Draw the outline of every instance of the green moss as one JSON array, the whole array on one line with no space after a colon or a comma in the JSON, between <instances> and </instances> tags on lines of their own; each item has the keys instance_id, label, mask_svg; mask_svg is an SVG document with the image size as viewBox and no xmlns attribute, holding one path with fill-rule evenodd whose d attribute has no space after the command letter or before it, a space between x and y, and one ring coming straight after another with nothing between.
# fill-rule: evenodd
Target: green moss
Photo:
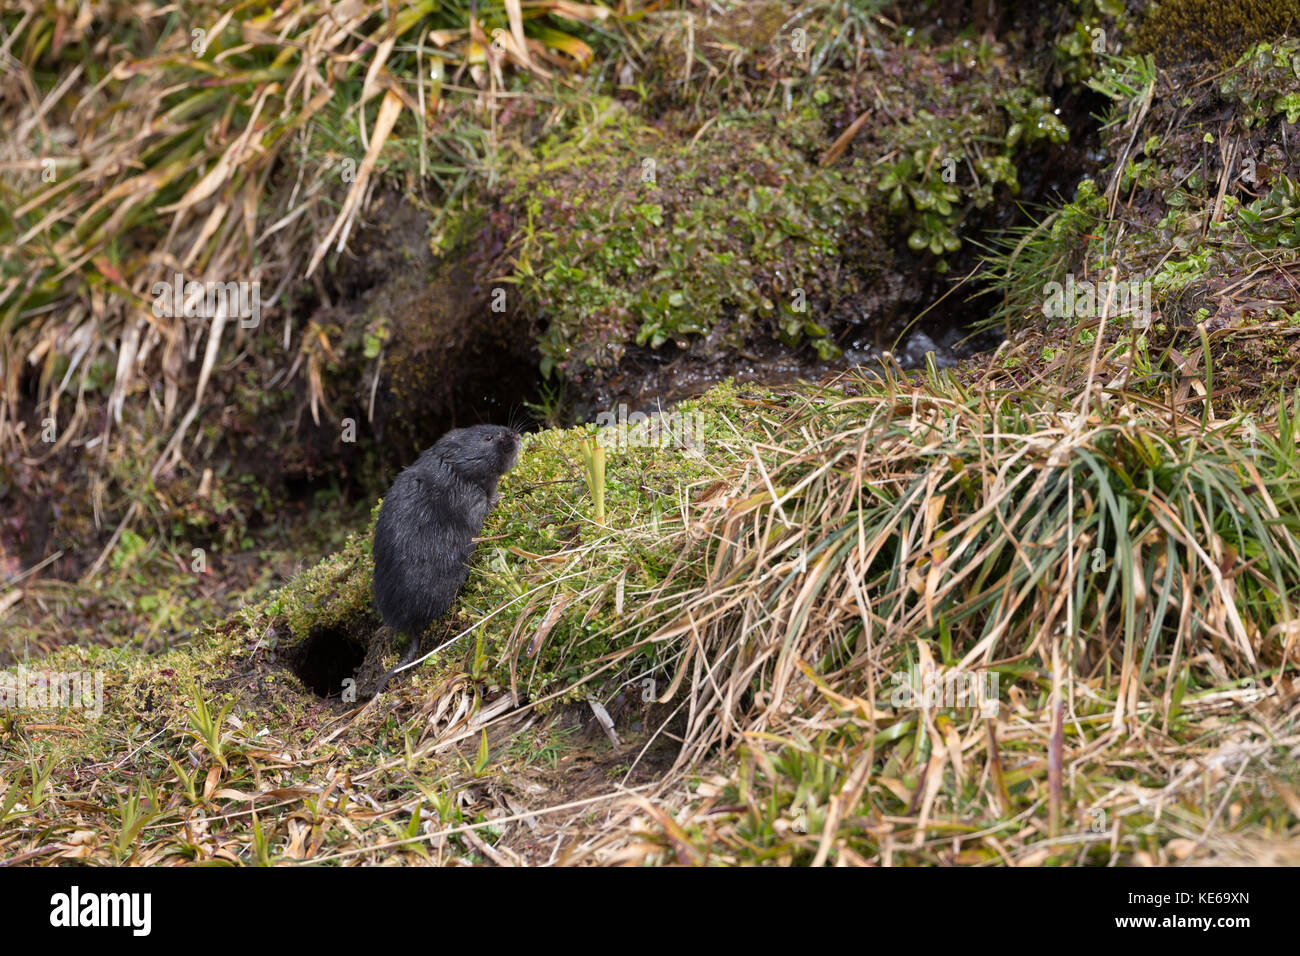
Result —
<instances>
[{"instance_id":1,"label":"green moss","mask_svg":"<svg viewBox=\"0 0 1300 956\"><path fill-rule=\"evenodd\" d=\"M429 244L430 251L436 257L453 254L463 249L469 243L477 239L484 224L484 214L482 208L476 205L471 204L463 207L457 206L444 207L434 222L433 229Z\"/></svg>"},{"instance_id":2,"label":"green moss","mask_svg":"<svg viewBox=\"0 0 1300 956\"><path fill-rule=\"evenodd\" d=\"M1069 135L1054 106L1022 73L1006 68L1003 49L995 43L962 38L936 52L907 55L905 79L882 75L873 80L883 101L872 111L879 121L847 129L862 113L855 66L844 64L788 80L783 110L757 109L730 85L701 97L716 108L698 127L674 113L654 125L609 100L597 100L540 146L535 159L515 162L505 175L506 203L518 211L511 267L531 313L540 316L542 369L575 381L606 376L636 347L702 349L711 357L772 340L789 347L809 345L824 359L837 356L836 337L869 317L882 336L905 303L892 272L913 266L909 252L924 257L920 269L946 271L948 258L980 222L979 211L1020 190L1017 165L1040 145L1063 143Z\"/></svg>"},{"instance_id":3,"label":"green moss","mask_svg":"<svg viewBox=\"0 0 1300 956\"><path fill-rule=\"evenodd\" d=\"M870 263L880 255L870 216L870 199L835 170L821 170L780 146L784 123L764 116L725 116L699 142L669 141L610 106L604 123L564 144L549 144L541 161L516 169L510 198L526 210L517 273L526 297L550 320L540 343L544 371L581 375L586 368L610 370L632 344L657 348L672 341L684 347L688 337L706 335L722 324L727 344L738 348L755 332L770 334L791 345L810 339L825 357L836 353L824 326L811 317L834 312L832 300L846 289L830 287L831 264L851 255Z\"/></svg>"},{"instance_id":4,"label":"green moss","mask_svg":"<svg viewBox=\"0 0 1300 956\"><path fill-rule=\"evenodd\" d=\"M378 504L372 512L370 528L363 533L351 535L342 549L300 574L288 585L268 597L247 618L248 637L256 640L265 624L284 625L298 639L305 638L313 629L345 626L369 614L373 568L371 552L373 522L378 517Z\"/></svg>"},{"instance_id":5,"label":"green moss","mask_svg":"<svg viewBox=\"0 0 1300 956\"><path fill-rule=\"evenodd\" d=\"M1253 43L1272 39L1300 25L1300 0L1162 0L1151 6L1137 36L1134 46L1135 52L1153 54L1159 64L1165 66L1207 60L1230 62Z\"/></svg>"}]
</instances>

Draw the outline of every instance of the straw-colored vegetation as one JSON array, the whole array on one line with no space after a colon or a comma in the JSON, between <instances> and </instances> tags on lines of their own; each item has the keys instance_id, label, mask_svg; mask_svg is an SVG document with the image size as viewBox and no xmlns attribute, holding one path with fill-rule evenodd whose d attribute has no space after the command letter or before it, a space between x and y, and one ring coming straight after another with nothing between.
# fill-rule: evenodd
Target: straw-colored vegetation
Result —
<instances>
[{"instance_id":1,"label":"straw-colored vegetation","mask_svg":"<svg viewBox=\"0 0 1300 956\"><path fill-rule=\"evenodd\" d=\"M56 418L61 395L78 403L63 440L75 438L84 422L86 390L103 390L117 419L154 353L163 354L162 426L193 420L225 335L257 338L220 313L195 327L185 316L153 316L153 285L175 274L264 283L268 310L283 294L291 304L290 282L336 259L379 173L400 174L454 194L482 158L482 148L459 122L467 102L444 103L442 89L469 72L489 91L503 87L505 66L513 63L550 76L546 63L586 64L594 51L578 34L610 16L606 6L568 2L508 3L485 4L470 33L469 0L401 5L390 18L383 2L311 2L275 7L204 0L179 6L109 0L75 5L25 0L4 10L4 48L15 87L6 108L5 177L0 186L0 313L6 388L0 410L0 443L33 442L14 426L22 419L18 387L24 363L40 362L39 395ZM204 363L189 395L180 390L182 356L205 341ZM308 351L308 376L318 386L320 356Z\"/></svg>"}]
</instances>

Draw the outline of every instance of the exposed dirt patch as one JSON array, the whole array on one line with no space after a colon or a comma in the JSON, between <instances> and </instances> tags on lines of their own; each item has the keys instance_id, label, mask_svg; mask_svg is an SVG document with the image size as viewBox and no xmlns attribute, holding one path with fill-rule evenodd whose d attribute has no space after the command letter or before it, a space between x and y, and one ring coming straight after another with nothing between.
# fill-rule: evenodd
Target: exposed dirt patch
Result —
<instances>
[{"instance_id":1,"label":"exposed dirt patch","mask_svg":"<svg viewBox=\"0 0 1300 956\"><path fill-rule=\"evenodd\" d=\"M463 239L445 255L432 250L431 213L400 194L387 193L377 200L369 216L375 225L359 239L356 272L348 281L362 289L341 307L347 337L372 337L382 343L375 358L366 359L361 368L341 369L330 385L348 402L346 411L360 415L377 445L382 461L389 466L404 464L447 429L485 422L504 424L519 413L522 402L534 398L537 391L537 353L528 335L522 333L507 310L508 288L492 281L486 266L505 241L495 214L464 213ZM376 369L379 373L378 390L373 389Z\"/></svg>"},{"instance_id":2,"label":"exposed dirt patch","mask_svg":"<svg viewBox=\"0 0 1300 956\"><path fill-rule=\"evenodd\" d=\"M488 819L535 813L524 820L501 825L493 862L523 862L531 865L564 863L576 859L591 860L594 847L619 835L619 828L636 809L630 792L648 794L663 780L677 759L678 747L670 733L661 733L651 741L651 734L672 711L672 705L649 705L642 720L627 719L626 712L614 717L621 733L617 747L605 734L587 704L576 704L540 719L525 713L495 725L487 734L490 752L504 756L500 771L462 791L469 811ZM474 746L464 745L459 752L465 762L474 760Z\"/></svg>"}]
</instances>

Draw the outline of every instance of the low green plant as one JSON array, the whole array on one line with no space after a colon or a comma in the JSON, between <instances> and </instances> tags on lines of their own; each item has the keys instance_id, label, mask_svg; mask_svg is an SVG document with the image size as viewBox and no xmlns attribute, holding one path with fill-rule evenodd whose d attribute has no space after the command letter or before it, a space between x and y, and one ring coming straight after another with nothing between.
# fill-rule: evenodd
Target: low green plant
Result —
<instances>
[{"instance_id":1,"label":"low green plant","mask_svg":"<svg viewBox=\"0 0 1300 956\"><path fill-rule=\"evenodd\" d=\"M884 165L875 188L887 194L889 210L904 216L908 229L907 244L914 252L927 251L939 258L937 269L947 271L945 255L961 249L960 226L970 209L984 209L1000 195L999 186L1014 194L1020 190L1015 161L1019 153L1041 141L1065 143L1069 132L1058 117L1051 99L1023 86L997 96L995 102L1006 115L1005 125L999 127L987 116L974 113L941 119L922 109L898 135L905 146L900 157ZM1001 139L992 134L1002 128Z\"/></svg>"},{"instance_id":2,"label":"low green plant","mask_svg":"<svg viewBox=\"0 0 1300 956\"><path fill-rule=\"evenodd\" d=\"M1265 195L1247 205L1236 209L1236 218L1242 229L1256 248L1300 248L1300 184L1282 174Z\"/></svg>"},{"instance_id":3,"label":"low green plant","mask_svg":"<svg viewBox=\"0 0 1300 956\"><path fill-rule=\"evenodd\" d=\"M1258 126L1279 114L1285 115L1287 122L1293 124L1300 118L1300 42L1292 38L1259 42L1247 49L1219 82L1219 90L1222 95L1239 103L1243 113L1243 122L1249 128Z\"/></svg>"},{"instance_id":4,"label":"low green plant","mask_svg":"<svg viewBox=\"0 0 1300 956\"><path fill-rule=\"evenodd\" d=\"M1085 177L1079 184L1073 200L1034 223L1009 230L987 246L983 261L987 283L981 294L997 296L1000 300L977 325L981 328L1002 327L1010 331L1028 320L1039 322L1045 299L1045 284L1054 281L1060 282L1067 273L1083 269L1087 263L1087 242L1104 217L1106 205L1093 180Z\"/></svg>"},{"instance_id":5,"label":"low green plant","mask_svg":"<svg viewBox=\"0 0 1300 956\"><path fill-rule=\"evenodd\" d=\"M215 713L211 709L202 690L196 684L192 694L192 709L189 716L189 727L183 732L206 749L213 758L223 767L228 766L225 754L224 733L223 729L226 718L233 704L228 703Z\"/></svg>"},{"instance_id":6,"label":"low green plant","mask_svg":"<svg viewBox=\"0 0 1300 956\"><path fill-rule=\"evenodd\" d=\"M592 514L594 522L599 525L605 525L605 449L596 438L587 438L579 446L584 465L586 482L592 501Z\"/></svg>"},{"instance_id":7,"label":"low green plant","mask_svg":"<svg viewBox=\"0 0 1300 956\"><path fill-rule=\"evenodd\" d=\"M1057 36L1053 43L1053 56L1057 66L1066 82L1072 84L1082 83L1092 76L1108 47L1113 47L1129 29L1124 0L1071 0L1074 10L1071 28Z\"/></svg>"},{"instance_id":8,"label":"low green plant","mask_svg":"<svg viewBox=\"0 0 1300 956\"><path fill-rule=\"evenodd\" d=\"M118 795L117 824L117 831L113 846L114 853L119 862L127 860L130 856L141 830L161 813L158 793L142 776L137 782L135 787L124 796Z\"/></svg>"}]
</instances>

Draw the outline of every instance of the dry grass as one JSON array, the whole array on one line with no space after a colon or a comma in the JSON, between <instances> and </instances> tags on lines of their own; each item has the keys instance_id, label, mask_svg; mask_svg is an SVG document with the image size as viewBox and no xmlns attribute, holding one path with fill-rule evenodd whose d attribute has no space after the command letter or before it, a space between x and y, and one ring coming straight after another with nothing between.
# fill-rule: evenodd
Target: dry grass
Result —
<instances>
[{"instance_id":1,"label":"dry grass","mask_svg":"<svg viewBox=\"0 0 1300 956\"><path fill-rule=\"evenodd\" d=\"M1293 607L1299 582L1294 415L1281 411L1281 434L1243 442L1240 420L1220 422L1101 386L1066 405L1057 390L1002 390L994 376L963 386L939 379L914 388L895 381L847 384L852 397L800 394L751 446L747 472L709 502L707 580L685 598L680 616L645 639L678 647L675 685L684 687L681 769L741 746L741 770L701 787L688 819L700 827L697 854L729 859L899 860L904 847L919 859L1096 860L1090 850L1167 859L1121 829L1120 818L1155 815L1206 776L1276 766L1299 742L1291 681L1297 632ZM923 688L927 676L997 675L1001 692L997 719L985 719L968 699L952 707L898 706L899 681ZM1155 832L1202 847L1221 814L1172 808ZM985 830L999 840L962 839ZM1183 766L1192 739L1199 757Z\"/></svg>"},{"instance_id":2,"label":"dry grass","mask_svg":"<svg viewBox=\"0 0 1300 956\"><path fill-rule=\"evenodd\" d=\"M7 128L0 195L0 353L5 385L0 401L0 445L29 455L38 437L25 430L20 388L26 366L39 369L37 391L43 414L66 423L55 450L81 437L93 416L86 392L102 386L109 391L101 454L123 409L153 377L165 386L151 398L171 439L151 473L171 464L198 410L226 339L242 343L252 334L223 309L199 316L154 315L154 285L181 273L190 280L261 283L262 307L287 306L289 285L310 277L344 250L383 171L406 164L421 183L458 191L482 161L474 139L453 118L473 117L465 126L486 126L493 140L492 104L512 67L546 78L587 65L594 55L573 24L597 28L614 14L602 5L560 2L487 4L471 23L470 2L404 4L390 15L387 2L310 0L274 7L208 1L181 7L107 0L73 5L25 0L7 7L0 24L0 109ZM319 401L319 356L306 346L297 361ZM108 383L97 382L92 366L114 355ZM65 401L76 403L70 416L59 411ZM190 366L203 349L196 376Z\"/></svg>"}]
</instances>

